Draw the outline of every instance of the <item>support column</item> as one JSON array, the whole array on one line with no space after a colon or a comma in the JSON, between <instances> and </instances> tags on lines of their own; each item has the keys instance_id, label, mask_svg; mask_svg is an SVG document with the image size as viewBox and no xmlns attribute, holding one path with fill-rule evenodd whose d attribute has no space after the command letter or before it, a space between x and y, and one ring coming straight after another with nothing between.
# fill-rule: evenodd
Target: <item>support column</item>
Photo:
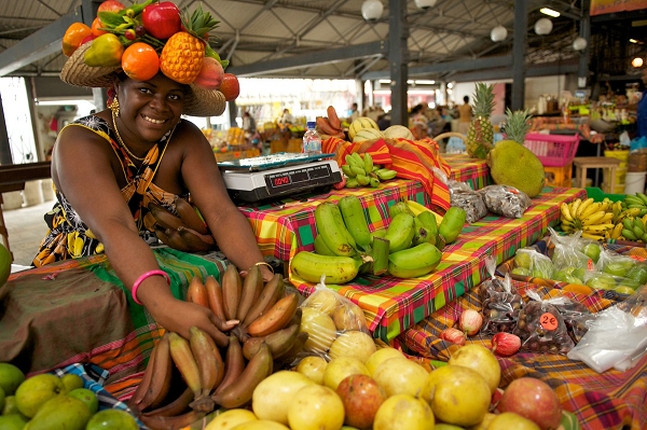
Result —
<instances>
[{"instance_id":1,"label":"support column","mask_svg":"<svg viewBox=\"0 0 647 430\"><path fill-rule=\"evenodd\" d=\"M13 164L12 156L8 136L3 108L1 94L0 95L0 165L9 165ZM0 198L1 200L1 193Z\"/></svg>"},{"instance_id":2,"label":"support column","mask_svg":"<svg viewBox=\"0 0 647 430\"><path fill-rule=\"evenodd\" d=\"M408 33L408 24L406 20L406 2L399 0L389 0L389 45L388 54L391 85L391 102L392 106L391 117L391 124L408 125L407 108L407 91L408 69L407 65L408 53L407 45Z\"/></svg>"},{"instance_id":3,"label":"support column","mask_svg":"<svg viewBox=\"0 0 647 430\"><path fill-rule=\"evenodd\" d=\"M586 40L587 44L586 48L580 52L578 74L578 88L584 88L588 85L590 50L590 37L591 33L590 28L590 0L583 0L581 9L581 13L579 35Z\"/></svg>"},{"instance_id":4,"label":"support column","mask_svg":"<svg viewBox=\"0 0 647 430\"><path fill-rule=\"evenodd\" d=\"M514 13L515 17L514 26L513 55L513 76L511 106L511 110L523 110L525 99L525 76L526 72L525 65L526 41L526 36L528 17L526 0L515 0L515 8Z\"/></svg>"}]
</instances>

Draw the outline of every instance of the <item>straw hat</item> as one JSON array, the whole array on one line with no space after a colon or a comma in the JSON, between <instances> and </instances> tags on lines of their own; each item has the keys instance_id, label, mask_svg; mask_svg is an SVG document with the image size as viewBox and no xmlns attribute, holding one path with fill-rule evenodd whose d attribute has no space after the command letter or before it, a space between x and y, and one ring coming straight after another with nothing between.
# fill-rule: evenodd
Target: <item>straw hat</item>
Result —
<instances>
[{"instance_id":1,"label":"straw hat","mask_svg":"<svg viewBox=\"0 0 647 430\"><path fill-rule=\"evenodd\" d=\"M61 80L68 84L76 86L100 88L101 87L108 88L112 87L117 76L122 70L120 66L108 67L93 67L87 66L84 62L84 55L91 45L91 43L85 43L77 49L71 57L66 62L60 74ZM220 116L225 110L226 102L224 94L217 90L208 90L200 87L194 84L189 84L189 91L185 100L182 113L191 116Z\"/></svg>"}]
</instances>

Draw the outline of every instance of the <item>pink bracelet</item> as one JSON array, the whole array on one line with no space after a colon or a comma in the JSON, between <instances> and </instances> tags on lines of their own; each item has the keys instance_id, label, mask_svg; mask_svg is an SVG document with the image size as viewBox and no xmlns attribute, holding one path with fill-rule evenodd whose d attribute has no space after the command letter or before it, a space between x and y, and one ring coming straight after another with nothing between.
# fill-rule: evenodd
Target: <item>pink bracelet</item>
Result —
<instances>
[{"instance_id":1,"label":"pink bracelet","mask_svg":"<svg viewBox=\"0 0 647 430\"><path fill-rule=\"evenodd\" d=\"M161 270L152 270L141 275L135 282L132 288L131 294L134 301L139 305L143 305L137 298L136 294L138 289L142 282L148 278L148 277L158 275L162 276L166 278L168 284L170 285L170 280L169 275L165 272Z\"/></svg>"}]
</instances>

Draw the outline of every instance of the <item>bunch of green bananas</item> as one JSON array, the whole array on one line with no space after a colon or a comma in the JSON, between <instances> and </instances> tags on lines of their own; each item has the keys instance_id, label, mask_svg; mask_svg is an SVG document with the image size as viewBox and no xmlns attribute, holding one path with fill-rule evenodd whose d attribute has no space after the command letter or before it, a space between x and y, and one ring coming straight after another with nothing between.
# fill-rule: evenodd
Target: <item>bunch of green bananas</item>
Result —
<instances>
[{"instance_id":1,"label":"bunch of green bananas","mask_svg":"<svg viewBox=\"0 0 647 430\"><path fill-rule=\"evenodd\" d=\"M346 177L346 188L356 188L362 186L370 186L377 189L381 181L389 180L395 178L397 172L390 169L383 168L379 165L373 163L372 156L368 153L360 154L356 152L350 155L346 155L345 160L346 164L342 164L341 168Z\"/></svg>"},{"instance_id":2,"label":"bunch of green bananas","mask_svg":"<svg viewBox=\"0 0 647 430\"><path fill-rule=\"evenodd\" d=\"M611 238L620 239L642 242L647 242L647 230L646 226L647 220L647 214L641 218L637 216L624 218L614 229ZM612 237L617 233L618 228L620 230L620 234L616 237Z\"/></svg>"}]
</instances>

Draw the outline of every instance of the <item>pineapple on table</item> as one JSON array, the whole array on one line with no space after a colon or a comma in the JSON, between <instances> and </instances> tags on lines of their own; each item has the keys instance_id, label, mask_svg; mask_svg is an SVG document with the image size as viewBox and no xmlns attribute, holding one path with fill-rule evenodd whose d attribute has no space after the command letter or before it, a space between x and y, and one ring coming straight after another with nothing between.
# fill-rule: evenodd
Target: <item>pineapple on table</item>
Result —
<instances>
[{"instance_id":1,"label":"pineapple on table","mask_svg":"<svg viewBox=\"0 0 647 430\"><path fill-rule=\"evenodd\" d=\"M476 83L476 88L474 96L474 111L475 117L470 124L467 136L466 148L467 152L471 157L485 159L489 151L493 148L494 142L494 130L490 118L494 105L493 85L488 85L484 83Z\"/></svg>"},{"instance_id":2,"label":"pineapple on table","mask_svg":"<svg viewBox=\"0 0 647 430\"><path fill-rule=\"evenodd\" d=\"M171 36L166 43L160 56L160 69L164 75L178 82L185 84L190 84L196 79L200 72L203 64L207 42L208 32L216 27L218 23L208 12L204 12L201 7L198 7L189 18L187 15L182 15L182 22L185 30L176 33Z\"/></svg>"},{"instance_id":3,"label":"pineapple on table","mask_svg":"<svg viewBox=\"0 0 647 430\"><path fill-rule=\"evenodd\" d=\"M530 120L531 116L528 110L522 111L518 110L513 112L508 108L506 111L506 128L505 128L507 140L511 140L523 145L525 141L525 138L531 126Z\"/></svg>"}]
</instances>

